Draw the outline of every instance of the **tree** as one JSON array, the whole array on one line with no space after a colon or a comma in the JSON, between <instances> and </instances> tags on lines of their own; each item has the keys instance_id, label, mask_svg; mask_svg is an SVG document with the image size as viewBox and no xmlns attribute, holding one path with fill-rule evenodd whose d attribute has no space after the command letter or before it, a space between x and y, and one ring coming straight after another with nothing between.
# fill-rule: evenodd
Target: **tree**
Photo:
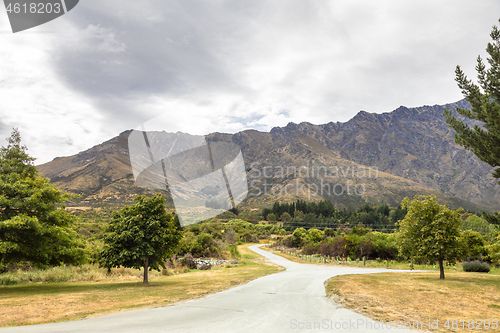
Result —
<instances>
[{"instance_id":1,"label":"tree","mask_svg":"<svg viewBox=\"0 0 500 333\"><path fill-rule=\"evenodd\" d=\"M320 230L312 228L307 231L306 240L311 243L320 243L323 238L324 232Z\"/></svg>"},{"instance_id":2,"label":"tree","mask_svg":"<svg viewBox=\"0 0 500 333\"><path fill-rule=\"evenodd\" d=\"M273 222L277 220L276 215L273 213L271 213L266 216L266 220L269 221Z\"/></svg>"},{"instance_id":3,"label":"tree","mask_svg":"<svg viewBox=\"0 0 500 333\"><path fill-rule=\"evenodd\" d=\"M462 229L465 230L470 230L478 232L483 236L486 236L490 234L490 231L494 228L487 221L481 218L476 215L470 215L464 220L466 221L462 221Z\"/></svg>"},{"instance_id":4,"label":"tree","mask_svg":"<svg viewBox=\"0 0 500 333\"><path fill-rule=\"evenodd\" d=\"M287 223L285 222L290 222L291 220L291 216L288 212L284 212L281 216L281 221Z\"/></svg>"},{"instance_id":5,"label":"tree","mask_svg":"<svg viewBox=\"0 0 500 333\"><path fill-rule=\"evenodd\" d=\"M460 257L460 231L461 221L459 217L459 213L450 209L446 206L438 204L436 196L422 196L418 195L411 201L407 196L402 202L402 207L408 210L407 215L398 223L399 229L397 236L397 241L398 249L401 255L409 257L415 260L427 260L431 262L438 262L440 271L440 279L445 279L443 261L453 262Z\"/></svg>"},{"instance_id":6,"label":"tree","mask_svg":"<svg viewBox=\"0 0 500 333\"><path fill-rule=\"evenodd\" d=\"M493 167L500 167L500 31L497 26L493 26L490 36L494 42L488 44L486 50L489 55L487 59L490 67L487 69L481 57L478 55L476 69L478 76L479 85L468 79L459 66L457 66L455 72L458 85L467 100L471 105L471 110L458 108L456 110L459 115L474 120L479 121L482 125L475 125L472 129L470 126L454 117L451 110L445 110L444 114L447 124L456 131L455 137L455 141L465 148L470 150L479 158ZM493 173L494 178L500 178L500 168L496 168Z\"/></svg>"},{"instance_id":7,"label":"tree","mask_svg":"<svg viewBox=\"0 0 500 333\"><path fill-rule=\"evenodd\" d=\"M482 260L482 255L488 254L485 247L486 243L480 233L475 231L470 230L466 230L461 233L462 251L464 256L466 256L469 262L471 257L478 257Z\"/></svg>"},{"instance_id":8,"label":"tree","mask_svg":"<svg viewBox=\"0 0 500 333\"><path fill-rule=\"evenodd\" d=\"M8 146L0 148L0 264L4 265L22 262L29 262L35 266L70 264L79 264L85 261L85 252L83 243L73 228L75 218L60 204L72 197L58 189L50 183L49 179L39 174L33 163L34 159L28 155L26 146L21 144L21 136L18 130L14 129L8 141Z\"/></svg>"},{"instance_id":9,"label":"tree","mask_svg":"<svg viewBox=\"0 0 500 333\"><path fill-rule=\"evenodd\" d=\"M292 246L297 247L297 248L302 246L307 235L307 231L303 228L301 227L294 230L291 237L292 239Z\"/></svg>"},{"instance_id":10,"label":"tree","mask_svg":"<svg viewBox=\"0 0 500 333\"><path fill-rule=\"evenodd\" d=\"M495 212L492 214L490 214L483 212L483 217L488 223L500 226L500 214L499 212Z\"/></svg>"},{"instance_id":11,"label":"tree","mask_svg":"<svg viewBox=\"0 0 500 333\"><path fill-rule=\"evenodd\" d=\"M160 267L165 268L164 262L174 253L181 237L181 232L171 215L166 213L163 196L158 194L150 198L142 195L135 198L135 202L114 213L106 232L103 249L100 255L100 265L108 269L121 266L140 269L144 268L143 283L148 284L148 271L154 269L159 271Z\"/></svg>"}]
</instances>

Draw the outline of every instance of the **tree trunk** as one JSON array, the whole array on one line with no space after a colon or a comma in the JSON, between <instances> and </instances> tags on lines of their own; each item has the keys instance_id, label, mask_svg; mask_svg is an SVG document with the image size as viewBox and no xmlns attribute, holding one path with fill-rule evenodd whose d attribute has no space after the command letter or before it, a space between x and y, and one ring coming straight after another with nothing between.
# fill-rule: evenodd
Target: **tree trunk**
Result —
<instances>
[{"instance_id":1,"label":"tree trunk","mask_svg":"<svg viewBox=\"0 0 500 333\"><path fill-rule=\"evenodd\" d=\"M443 259L439 259L439 263L440 275L440 279L445 279L444 268L443 263Z\"/></svg>"},{"instance_id":2,"label":"tree trunk","mask_svg":"<svg viewBox=\"0 0 500 333\"><path fill-rule=\"evenodd\" d=\"M144 269L143 282L144 284L148 284L149 283L148 280L149 262L149 257L147 254L146 257L143 263L144 263Z\"/></svg>"}]
</instances>

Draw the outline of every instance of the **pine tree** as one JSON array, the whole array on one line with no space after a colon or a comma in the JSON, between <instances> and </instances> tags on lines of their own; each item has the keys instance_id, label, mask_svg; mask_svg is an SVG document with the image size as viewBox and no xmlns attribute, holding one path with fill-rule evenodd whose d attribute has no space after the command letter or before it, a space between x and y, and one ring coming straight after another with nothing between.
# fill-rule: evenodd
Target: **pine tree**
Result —
<instances>
[{"instance_id":1,"label":"pine tree","mask_svg":"<svg viewBox=\"0 0 500 333\"><path fill-rule=\"evenodd\" d=\"M29 262L36 266L71 264L79 264L85 260L84 246L73 228L75 218L60 205L71 197L62 192L49 182L49 179L39 174L33 163L34 159L27 154L27 148L21 144L21 135L16 128L8 139L8 146L0 148L0 264L4 265L22 262Z\"/></svg>"},{"instance_id":2,"label":"pine tree","mask_svg":"<svg viewBox=\"0 0 500 333\"><path fill-rule=\"evenodd\" d=\"M483 125L476 125L472 128L465 123L459 120L453 115L451 110L445 110L444 114L447 124L456 131L455 137L455 141L465 148L470 150L479 158L493 167L500 167L500 31L497 26L493 26L490 36L492 40L488 45L486 49L488 56L487 60L489 69L478 55L476 68L479 84L475 83L467 77L459 66L456 67L456 80L466 99L471 105L471 110L465 109L457 108L457 113L462 116L474 120L478 121ZM493 173L494 178L500 178L500 168L496 168Z\"/></svg>"}]
</instances>

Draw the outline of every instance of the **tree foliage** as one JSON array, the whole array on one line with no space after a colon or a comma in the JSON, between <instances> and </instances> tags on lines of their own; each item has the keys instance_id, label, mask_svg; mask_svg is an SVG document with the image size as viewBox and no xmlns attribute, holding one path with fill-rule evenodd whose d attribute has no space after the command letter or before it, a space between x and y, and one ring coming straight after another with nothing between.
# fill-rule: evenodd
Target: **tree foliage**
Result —
<instances>
[{"instance_id":1,"label":"tree foliage","mask_svg":"<svg viewBox=\"0 0 500 333\"><path fill-rule=\"evenodd\" d=\"M465 230L470 230L475 231L479 233L484 236L485 236L489 235L492 230L493 230L494 226L489 224L487 221L481 218L476 215L471 215L467 217L465 221L462 221L462 229Z\"/></svg>"},{"instance_id":2,"label":"tree foliage","mask_svg":"<svg viewBox=\"0 0 500 333\"><path fill-rule=\"evenodd\" d=\"M465 148L470 150L479 158L493 167L500 167L500 31L497 26L493 26L490 36L493 41L488 44L487 48L489 68L487 68L480 56L478 56L476 68L479 84L477 84L467 78L467 77L458 65L455 72L458 85L467 100L471 105L471 110L458 108L457 111L461 116L478 121L483 125L475 125L472 129L470 126L454 117L451 110L445 110L444 115L449 126L456 131L455 137L455 141ZM500 178L500 168L497 168L493 173L494 178Z\"/></svg>"},{"instance_id":3,"label":"tree foliage","mask_svg":"<svg viewBox=\"0 0 500 333\"><path fill-rule=\"evenodd\" d=\"M181 232L172 216L166 213L164 204L165 198L158 194L150 198L139 196L135 198L135 203L127 206L114 214L106 231L106 235L104 239L104 247L100 256L100 265L107 268L123 266L138 269L142 267L144 271L143 283L148 283L148 271L152 269L160 270L160 267L165 268L164 262L174 253L181 237Z\"/></svg>"},{"instance_id":4,"label":"tree foliage","mask_svg":"<svg viewBox=\"0 0 500 333\"><path fill-rule=\"evenodd\" d=\"M79 264L85 260L85 252L82 243L73 228L75 218L60 205L70 197L51 184L47 178L39 174L33 163L34 159L27 154L27 148L21 144L21 137L18 130L14 129L6 147L0 148L0 264L4 265L22 262L29 262L36 266L71 264Z\"/></svg>"},{"instance_id":5,"label":"tree foliage","mask_svg":"<svg viewBox=\"0 0 500 333\"><path fill-rule=\"evenodd\" d=\"M275 202L271 208L264 208L261 214L269 219L270 214L274 214L275 217L280 217L282 222L285 222L285 228L293 230L296 226L304 226L308 228L321 228L330 227L338 225L346 225L353 226L357 225L361 222L365 226L378 230L389 230L394 229L395 222L405 216L406 211L400 207L392 210L388 205L384 204L371 205L366 203L357 209L350 206L342 209L335 207L332 202L325 200L317 202L309 202L302 200L297 200L296 202L286 203Z\"/></svg>"},{"instance_id":6,"label":"tree foliage","mask_svg":"<svg viewBox=\"0 0 500 333\"><path fill-rule=\"evenodd\" d=\"M397 237L398 249L401 255L417 260L426 260L432 262L438 262L440 269L440 279L445 279L443 263L445 259L449 262L453 262L461 255L460 231L461 221L458 212L450 209L447 206L439 205L435 195L429 196L422 196L418 195L411 201L407 196L402 203L402 207L408 209L408 212L404 219L398 222L399 230Z\"/></svg>"},{"instance_id":7,"label":"tree foliage","mask_svg":"<svg viewBox=\"0 0 500 333\"><path fill-rule=\"evenodd\" d=\"M466 256L468 261L470 261L471 257L477 259L482 259L481 255L486 255L487 251L485 247L486 243L484 239L480 233L476 231L466 230L461 233L462 250L462 254Z\"/></svg>"}]
</instances>

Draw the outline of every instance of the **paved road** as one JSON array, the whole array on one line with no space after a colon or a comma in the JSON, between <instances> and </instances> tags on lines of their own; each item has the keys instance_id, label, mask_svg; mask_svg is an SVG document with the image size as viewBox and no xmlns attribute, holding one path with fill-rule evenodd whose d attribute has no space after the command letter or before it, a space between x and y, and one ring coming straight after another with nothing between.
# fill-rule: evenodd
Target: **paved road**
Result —
<instances>
[{"instance_id":1,"label":"paved road","mask_svg":"<svg viewBox=\"0 0 500 333\"><path fill-rule=\"evenodd\" d=\"M362 274L384 272L389 270L303 264L295 263L254 246L250 248L276 264L286 267L286 271L262 277L244 285L199 299L185 302L166 307L136 310L98 317L69 322L8 328L0 329L0 333L13 332L176 332L312 332L409 332L374 321L363 316L343 308L326 297L324 283L329 277L346 274Z\"/></svg>"}]
</instances>

